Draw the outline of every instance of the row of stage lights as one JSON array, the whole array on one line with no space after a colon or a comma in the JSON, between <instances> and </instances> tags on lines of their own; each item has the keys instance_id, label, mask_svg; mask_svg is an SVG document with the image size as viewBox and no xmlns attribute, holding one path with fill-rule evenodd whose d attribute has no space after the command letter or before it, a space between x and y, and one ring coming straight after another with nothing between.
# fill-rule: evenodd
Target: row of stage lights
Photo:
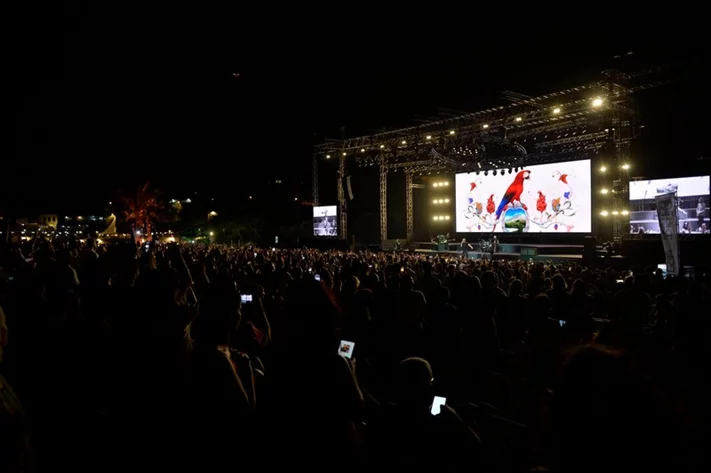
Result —
<instances>
[{"instance_id":1,"label":"row of stage lights","mask_svg":"<svg viewBox=\"0 0 711 473\"><path fill-rule=\"evenodd\" d=\"M600 108L604 104L604 100L600 96L591 100L591 106L594 108ZM551 109L551 113L554 115L558 115L562 113L562 109L559 105ZM513 119L517 123L521 123L525 118L518 116ZM429 141L433 139L433 135L426 135L424 140ZM456 130L449 130L448 135L452 136L456 134ZM481 128L485 130L491 126L488 124L482 124ZM407 140L401 140L400 145L404 146L408 144ZM359 152L364 153L367 151L366 148L361 148ZM383 150L386 146L380 143L379 148ZM332 157L329 153L324 158L329 159ZM342 155L346 157L348 153L344 151Z\"/></svg>"},{"instance_id":2,"label":"row of stage lights","mask_svg":"<svg viewBox=\"0 0 711 473\"><path fill-rule=\"evenodd\" d=\"M445 188L449 188L450 184L449 181L439 181L432 183L432 187L438 189ZM435 198L432 202L434 205L449 204L451 199L447 198ZM441 222L450 220L450 215L437 215L433 217L433 221L437 222Z\"/></svg>"},{"instance_id":3,"label":"row of stage lights","mask_svg":"<svg viewBox=\"0 0 711 473\"><path fill-rule=\"evenodd\" d=\"M605 217L612 215L613 216L617 216L621 215L623 216L627 216L629 215L629 211L628 210L616 211L608 212L607 210L603 210L600 212L600 216Z\"/></svg>"}]
</instances>

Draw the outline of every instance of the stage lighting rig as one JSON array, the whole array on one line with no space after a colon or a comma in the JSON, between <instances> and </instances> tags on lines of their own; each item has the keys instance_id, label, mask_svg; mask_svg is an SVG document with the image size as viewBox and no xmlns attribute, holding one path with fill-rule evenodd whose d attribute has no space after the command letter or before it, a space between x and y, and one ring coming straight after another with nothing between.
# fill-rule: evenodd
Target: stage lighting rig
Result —
<instances>
[{"instance_id":1,"label":"stage lighting rig","mask_svg":"<svg viewBox=\"0 0 711 473\"><path fill-rule=\"evenodd\" d=\"M318 203L318 162L328 156L339 158L339 169L343 169L345 159L352 159L360 166L378 166L380 170L380 222L382 239L387 239L387 174L391 171L403 171L411 184L413 175L443 172L452 172L507 170L517 171L527 165L571 159L591 158L602 152L606 154L608 169L622 175L620 187L624 189L629 173L621 168L620 156L629 157L630 142L637 136L632 124L637 111L631 98L635 91L648 89L671 81L660 77L664 68L654 68L631 74L625 74L618 71L605 71L603 80L535 97L529 97L511 92L505 94L512 104L455 116L449 114L415 126L359 137L328 141L314 148L314 201ZM408 190L407 212L408 230L412 227L411 194ZM621 232L617 221L615 235ZM621 194L615 199L625 199ZM345 215L345 205L340 210Z\"/></svg>"}]
</instances>

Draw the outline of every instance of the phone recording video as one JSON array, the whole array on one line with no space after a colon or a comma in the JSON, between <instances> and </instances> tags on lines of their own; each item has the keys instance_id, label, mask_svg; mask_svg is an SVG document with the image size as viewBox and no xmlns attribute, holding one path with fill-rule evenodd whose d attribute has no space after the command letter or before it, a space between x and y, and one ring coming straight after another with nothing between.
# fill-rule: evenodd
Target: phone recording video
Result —
<instances>
[{"instance_id":1,"label":"phone recording video","mask_svg":"<svg viewBox=\"0 0 711 473\"><path fill-rule=\"evenodd\" d=\"M251 303L253 300L253 296L250 294L243 294L240 296L242 304L243 303Z\"/></svg>"},{"instance_id":2,"label":"phone recording video","mask_svg":"<svg viewBox=\"0 0 711 473\"><path fill-rule=\"evenodd\" d=\"M440 414L441 412L441 407L445 405L446 403L446 397L435 396L434 397L431 409L431 414L436 416Z\"/></svg>"},{"instance_id":3,"label":"phone recording video","mask_svg":"<svg viewBox=\"0 0 711 473\"><path fill-rule=\"evenodd\" d=\"M338 354L348 359L351 359L353 354L354 348L355 343L350 341L342 340L339 345Z\"/></svg>"}]
</instances>

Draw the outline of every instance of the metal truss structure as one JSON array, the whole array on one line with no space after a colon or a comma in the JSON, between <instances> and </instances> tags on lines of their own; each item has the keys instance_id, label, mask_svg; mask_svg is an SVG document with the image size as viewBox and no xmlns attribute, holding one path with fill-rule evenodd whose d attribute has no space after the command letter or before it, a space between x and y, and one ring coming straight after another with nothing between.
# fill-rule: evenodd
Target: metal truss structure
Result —
<instances>
[{"instance_id":1,"label":"metal truss structure","mask_svg":"<svg viewBox=\"0 0 711 473\"><path fill-rule=\"evenodd\" d=\"M659 67L629 74L614 70L603 71L604 79L593 83L531 98L511 91L503 94L512 104L466 114L435 119L424 124L366 136L329 141L314 148L314 202L318 202L318 160L339 156L339 186L338 194L342 237L347 237L345 197L342 186L346 160L351 159L359 166L380 166L380 240L387 240L387 179L389 171L404 171L406 182L406 214L408 239L412 236L414 226L412 189L421 185L413 183L413 177L434 173L483 171L493 169L513 169L531 164L594 157L604 152L603 160L610 163L613 182L613 235L617 239L627 232L622 218L614 218L626 204L629 171L621 165L630 158L630 143L637 135L637 113L632 99L635 92L671 82L664 73L669 67Z\"/></svg>"}]
</instances>

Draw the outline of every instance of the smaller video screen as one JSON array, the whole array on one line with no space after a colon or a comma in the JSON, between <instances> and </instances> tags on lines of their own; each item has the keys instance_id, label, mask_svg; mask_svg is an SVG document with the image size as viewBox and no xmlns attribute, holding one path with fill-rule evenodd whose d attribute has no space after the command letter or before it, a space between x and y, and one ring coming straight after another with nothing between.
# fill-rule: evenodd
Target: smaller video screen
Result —
<instances>
[{"instance_id":1,"label":"smaller video screen","mask_svg":"<svg viewBox=\"0 0 711 473\"><path fill-rule=\"evenodd\" d=\"M677 201L678 231L683 234L709 234L709 224L710 176L688 177L629 181L629 202L630 234L661 234L656 209L655 197L666 194L672 193L676 194Z\"/></svg>"},{"instance_id":2,"label":"smaller video screen","mask_svg":"<svg viewBox=\"0 0 711 473\"><path fill-rule=\"evenodd\" d=\"M331 206L315 206L313 209L313 226L314 236L323 237L332 237L337 236L338 229L337 212L337 206L333 205Z\"/></svg>"}]
</instances>

